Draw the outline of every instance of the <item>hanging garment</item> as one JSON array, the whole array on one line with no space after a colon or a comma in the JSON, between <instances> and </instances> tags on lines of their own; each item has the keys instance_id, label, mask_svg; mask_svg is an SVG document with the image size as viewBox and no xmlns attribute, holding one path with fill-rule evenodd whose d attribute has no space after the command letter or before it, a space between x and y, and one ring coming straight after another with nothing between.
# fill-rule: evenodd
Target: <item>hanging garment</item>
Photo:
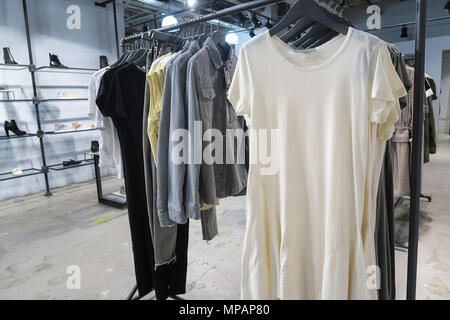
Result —
<instances>
[{"instance_id":1,"label":"hanging garment","mask_svg":"<svg viewBox=\"0 0 450 320\"><path fill-rule=\"evenodd\" d=\"M94 122L94 127L100 129L99 150L99 166L103 168L113 168L116 170L119 179L123 179L122 159L121 155L120 144L117 133L111 118L109 117L104 117L98 108L95 102L102 78L106 71L108 71L110 67L109 66L95 72L90 79L88 89L88 115Z\"/></svg>"},{"instance_id":2,"label":"hanging garment","mask_svg":"<svg viewBox=\"0 0 450 320\"><path fill-rule=\"evenodd\" d=\"M245 114L251 119L250 152L250 170L247 191L247 219L243 253L241 292L243 299L376 299L376 286L368 286L369 275L376 271L374 240L376 194L386 140L390 138L400 111L398 99L407 93L392 64L386 44L372 35L350 28L347 35L338 37L312 50L299 51L266 32L255 37L241 48L235 75L229 91L229 99L239 114ZM256 156L260 147L258 129L268 130L272 149L274 168L262 164Z\"/></svg>"},{"instance_id":3,"label":"hanging garment","mask_svg":"<svg viewBox=\"0 0 450 320\"><path fill-rule=\"evenodd\" d=\"M197 41L192 41L186 50L173 60L166 73L166 79L158 137L158 172L157 176L158 184L158 196L157 203L159 219L162 226L166 226L176 223L184 224L188 221L184 208L184 185L185 173L187 158L184 162L176 163L173 158L172 154L179 143L184 143L187 138L183 136L176 140L171 135L176 134L176 130L186 130L186 72L188 60L200 49L199 45Z\"/></svg>"},{"instance_id":4,"label":"hanging garment","mask_svg":"<svg viewBox=\"0 0 450 320\"><path fill-rule=\"evenodd\" d=\"M195 219L200 218L200 209L203 204L216 204L216 198L222 198L239 194L246 187L247 179L247 172L245 164L245 144L233 144L233 134L241 130L243 134L242 124L238 121L236 113L226 98L227 93L236 64L236 56L231 48L224 62L214 41L209 36L204 43L202 48L190 58L187 67L186 91L187 95L187 127L190 134L189 148L191 152L186 171L185 192L185 209L187 217ZM220 134L221 142L219 147L215 139L213 144L212 129ZM211 156L210 149L215 147L215 159L208 159L202 157L205 153ZM199 121L201 121L201 132L197 135L193 134ZM235 161L231 164L227 163L227 155L232 157Z\"/></svg>"},{"instance_id":5,"label":"hanging garment","mask_svg":"<svg viewBox=\"0 0 450 320\"><path fill-rule=\"evenodd\" d=\"M397 197L409 196L410 192L410 152L411 154L410 145L410 139L412 135L411 131L412 129L412 116L414 100L414 90L413 88L408 92L407 99L407 106L401 110L401 116L395 125L395 131L391 140L391 144L390 145L393 164L394 196ZM414 82L414 69L408 66L407 68L409 76L412 82Z\"/></svg>"},{"instance_id":6,"label":"hanging garment","mask_svg":"<svg viewBox=\"0 0 450 320\"><path fill-rule=\"evenodd\" d=\"M121 147L128 207L135 271L138 290L140 295L144 296L156 287L155 282L161 280L155 277L154 270L155 266L154 253L146 202L142 147L142 120L145 77L145 72L132 63L113 67L103 76L96 102L103 115L111 117L117 130Z\"/></svg>"},{"instance_id":7,"label":"hanging garment","mask_svg":"<svg viewBox=\"0 0 450 320\"><path fill-rule=\"evenodd\" d=\"M167 64L173 56L179 54L170 52L154 60L147 76L147 81L149 82L151 94L150 99L151 99L148 120L148 127L147 131L153 155L153 159L157 162L157 153L158 133L161 110L164 86L166 66Z\"/></svg>"},{"instance_id":8,"label":"hanging garment","mask_svg":"<svg viewBox=\"0 0 450 320\"><path fill-rule=\"evenodd\" d=\"M154 249L155 261L155 272L160 278L166 280L158 282L158 287L155 288L156 296L158 300L165 299L170 295L180 294L185 293L187 266L188 226L173 226L169 228L161 228L157 214L156 205L157 184L156 179L156 167L152 157L149 140L147 132L148 120L148 113L150 105L150 92L149 83L145 80L145 94L142 121L143 153L147 206ZM148 73L153 60L153 55L150 51L147 56L146 73Z\"/></svg>"},{"instance_id":9,"label":"hanging garment","mask_svg":"<svg viewBox=\"0 0 450 320\"><path fill-rule=\"evenodd\" d=\"M387 141L383 163L380 176L379 186L377 194L375 235L376 255L377 265L380 269L379 279L380 283L380 287L378 291L378 300L395 300L395 295L396 291L395 284L395 254L394 231L394 202L393 181L392 160L390 152L390 141ZM387 44L391 59L395 69L407 92L412 88L412 82L408 75L402 53L396 47L391 44ZM400 108L406 107L407 103L407 99L405 95L399 99Z\"/></svg>"},{"instance_id":10,"label":"hanging garment","mask_svg":"<svg viewBox=\"0 0 450 320\"><path fill-rule=\"evenodd\" d=\"M436 86L434 80L426 74L426 86L427 108L428 112L425 113L424 118L424 164L430 161L429 154L436 154L436 130L434 114L433 103L434 100L437 100L436 90Z\"/></svg>"}]
</instances>

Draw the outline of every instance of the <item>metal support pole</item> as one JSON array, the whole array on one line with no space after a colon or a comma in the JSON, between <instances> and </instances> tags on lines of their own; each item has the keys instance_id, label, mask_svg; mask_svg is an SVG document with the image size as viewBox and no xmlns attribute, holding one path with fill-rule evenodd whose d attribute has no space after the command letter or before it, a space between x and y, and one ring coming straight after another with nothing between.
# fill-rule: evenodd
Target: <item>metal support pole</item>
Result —
<instances>
[{"instance_id":1,"label":"metal support pole","mask_svg":"<svg viewBox=\"0 0 450 320\"><path fill-rule=\"evenodd\" d=\"M117 58L118 60L120 56L119 45L118 32L117 21L116 2L115 0L105 0L107 1L99 2L95 2L95 5L98 6L105 8L107 4L112 2L113 4L114 25L115 32L116 46L116 50Z\"/></svg>"},{"instance_id":2,"label":"metal support pole","mask_svg":"<svg viewBox=\"0 0 450 320\"><path fill-rule=\"evenodd\" d=\"M103 191L102 193L101 176L99 165L99 157L96 153L93 157L94 157L94 161L95 175L97 191L98 201L101 202Z\"/></svg>"},{"instance_id":3,"label":"metal support pole","mask_svg":"<svg viewBox=\"0 0 450 320\"><path fill-rule=\"evenodd\" d=\"M412 152L411 167L411 190L410 201L409 224L407 288L406 297L409 300L415 300L416 294L417 260L418 248L419 223L420 205L421 183L423 128L424 117L423 113L424 97L425 50L426 46L426 10L427 0L416 0L416 21L415 58L414 89L413 122Z\"/></svg>"},{"instance_id":4,"label":"metal support pole","mask_svg":"<svg viewBox=\"0 0 450 320\"><path fill-rule=\"evenodd\" d=\"M116 2L117 1L113 0L113 5L114 23L115 33L116 45L116 49L117 59L119 59L120 58L119 45L118 33L117 20L116 6Z\"/></svg>"},{"instance_id":5,"label":"metal support pole","mask_svg":"<svg viewBox=\"0 0 450 320\"><path fill-rule=\"evenodd\" d=\"M44 175L46 190L45 196L51 196L48 177L48 168L46 164L45 152L43 138L42 132L41 125L39 108L39 104L36 103L37 99L37 93L35 77L35 71L32 54L31 41L29 25L27 9L26 0L22 0L23 11L24 15L25 29L26 31L27 43L29 58L30 69L29 69L31 76L33 92L33 97L36 115L38 131L38 135L40 146L42 162L42 168Z\"/></svg>"}]
</instances>

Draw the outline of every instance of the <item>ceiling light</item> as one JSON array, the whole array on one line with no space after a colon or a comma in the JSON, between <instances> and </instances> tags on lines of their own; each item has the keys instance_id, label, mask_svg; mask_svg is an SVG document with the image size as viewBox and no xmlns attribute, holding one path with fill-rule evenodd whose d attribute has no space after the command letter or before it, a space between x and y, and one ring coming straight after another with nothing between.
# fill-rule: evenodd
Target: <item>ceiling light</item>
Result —
<instances>
[{"instance_id":1,"label":"ceiling light","mask_svg":"<svg viewBox=\"0 0 450 320\"><path fill-rule=\"evenodd\" d=\"M163 18L161 23L162 27L165 27L176 24L178 23L177 19L172 15L168 15L170 16L166 16Z\"/></svg>"},{"instance_id":2,"label":"ceiling light","mask_svg":"<svg viewBox=\"0 0 450 320\"><path fill-rule=\"evenodd\" d=\"M239 44L239 39L237 34L233 32L231 33L226 34L225 39L226 42L231 45L238 44Z\"/></svg>"},{"instance_id":3,"label":"ceiling light","mask_svg":"<svg viewBox=\"0 0 450 320\"><path fill-rule=\"evenodd\" d=\"M192 7L196 4L196 0L187 0L187 3L188 7Z\"/></svg>"}]
</instances>

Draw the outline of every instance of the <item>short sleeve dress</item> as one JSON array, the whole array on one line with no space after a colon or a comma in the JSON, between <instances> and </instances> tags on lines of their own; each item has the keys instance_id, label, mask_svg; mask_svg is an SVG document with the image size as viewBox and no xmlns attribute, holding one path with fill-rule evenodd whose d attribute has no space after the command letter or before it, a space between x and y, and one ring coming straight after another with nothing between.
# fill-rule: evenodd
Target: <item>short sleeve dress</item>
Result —
<instances>
[{"instance_id":1,"label":"short sleeve dress","mask_svg":"<svg viewBox=\"0 0 450 320\"><path fill-rule=\"evenodd\" d=\"M246 230L242 260L241 294L243 299L377 299L377 273L374 238L376 195L386 140L392 136L394 125L400 114L398 98L407 94L393 66L385 43L373 35L350 28L346 35L341 35L314 49L301 51L291 47L276 36L271 37L268 31L255 37L241 48L236 71L227 96L239 114L245 115L251 120L250 141L250 165L246 207Z\"/></svg>"}]
</instances>

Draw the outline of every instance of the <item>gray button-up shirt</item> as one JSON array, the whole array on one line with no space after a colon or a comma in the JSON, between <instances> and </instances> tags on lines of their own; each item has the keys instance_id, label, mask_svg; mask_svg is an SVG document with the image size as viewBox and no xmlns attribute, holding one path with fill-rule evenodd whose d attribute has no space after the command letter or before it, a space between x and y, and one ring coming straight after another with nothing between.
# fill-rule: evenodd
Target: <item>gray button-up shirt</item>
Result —
<instances>
[{"instance_id":1,"label":"gray button-up shirt","mask_svg":"<svg viewBox=\"0 0 450 320\"><path fill-rule=\"evenodd\" d=\"M158 185L157 202L158 214L161 226L166 226L176 223L182 224L187 223L187 219L184 208L184 186L186 162L180 163L175 163L171 157L171 153L179 142L171 139L170 135L174 130L186 128L185 110L186 106L186 73L188 61L200 48L197 41L192 41L187 49L172 60L166 69L166 74L161 114L158 138L158 166L157 177Z\"/></svg>"},{"instance_id":2,"label":"gray button-up shirt","mask_svg":"<svg viewBox=\"0 0 450 320\"><path fill-rule=\"evenodd\" d=\"M246 187L247 179L247 170L245 164L245 145L236 143L227 133L227 129L243 129L233 108L227 98L227 93L236 65L237 59L231 47L227 59L223 61L218 48L212 39L208 38L201 49L189 60L187 70L187 127L190 134L190 141L191 152L186 172L185 203L186 215L190 218L199 219L201 203L212 204L216 203L216 197L220 198L238 194ZM195 159L194 155L203 155L203 152L212 146L210 137L205 136L207 141L203 141L204 133L209 129L217 129L223 138L222 153L217 157L222 161L211 163L205 162L205 159ZM194 135L196 121L201 121L201 135ZM227 157L231 153L234 157L234 163L226 163Z\"/></svg>"}]
</instances>

